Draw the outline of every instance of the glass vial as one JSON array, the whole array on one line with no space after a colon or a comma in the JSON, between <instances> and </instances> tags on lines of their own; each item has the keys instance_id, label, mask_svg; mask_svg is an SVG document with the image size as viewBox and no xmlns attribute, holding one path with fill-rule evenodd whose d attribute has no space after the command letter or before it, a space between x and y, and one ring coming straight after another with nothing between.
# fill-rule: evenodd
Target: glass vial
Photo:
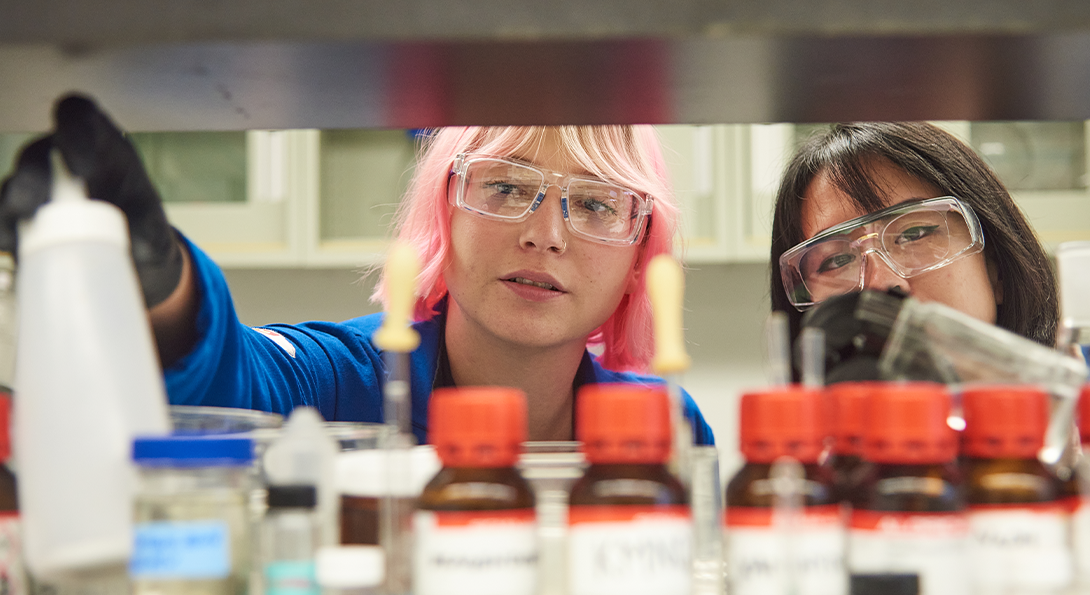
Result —
<instances>
[{"instance_id":1,"label":"glass vial","mask_svg":"<svg viewBox=\"0 0 1090 595\"><path fill-rule=\"evenodd\" d=\"M947 422L952 400L942 384L920 383L890 383L879 386L869 399L863 457L869 464L852 494L848 560L852 574L918 574L921 595L963 595L969 592L968 559L966 553L968 529L961 476L956 464L957 435Z\"/></svg>"},{"instance_id":2,"label":"glass vial","mask_svg":"<svg viewBox=\"0 0 1090 595\"><path fill-rule=\"evenodd\" d=\"M133 459L140 470L140 486L134 510L134 547L129 569L135 595L247 595L251 553L249 504L250 482L254 458L252 441L248 438L233 436L170 436L136 439L133 446Z\"/></svg>"},{"instance_id":3,"label":"glass vial","mask_svg":"<svg viewBox=\"0 0 1090 595\"><path fill-rule=\"evenodd\" d=\"M315 556L322 538L321 524L316 511L317 491L314 485L298 485L282 486L272 485L267 488L267 508L262 525L262 560L266 595L319 595L320 591L315 574Z\"/></svg>"},{"instance_id":4,"label":"glass vial","mask_svg":"<svg viewBox=\"0 0 1090 595\"><path fill-rule=\"evenodd\" d=\"M1072 585L1074 572L1071 552L1068 545L1069 509L1062 501L1062 484L1036 457L1043 445L1049 419L1048 395L1040 389L1027 386L975 386L964 391L962 397L966 426L963 439L964 471L970 528L969 552L975 592L981 594L1012 592L1061 593Z\"/></svg>"},{"instance_id":5,"label":"glass vial","mask_svg":"<svg viewBox=\"0 0 1090 595\"><path fill-rule=\"evenodd\" d=\"M589 465L583 477L574 483L569 496L568 537L568 572L571 595L603 595L611 592L632 595L689 595L691 572L692 521L684 487L667 469L671 448L670 402L664 388L616 384L585 385L577 396L576 429Z\"/></svg>"},{"instance_id":6,"label":"glass vial","mask_svg":"<svg viewBox=\"0 0 1090 595\"><path fill-rule=\"evenodd\" d=\"M415 542L413 584L415 595L447 595L453 593L473 593L477 595L532 595L535 591L538 552L534 495L529 484L516 469L521 446L527 435L527 408L525 395L520 390L501 387L460 387L434 390L429 405L429 441L435 446L443 467L422 492L413 520Z\"/></svg>"},{"instance_id":7,"label":"glass vial","mask_svg":"<svg viewBox=\"0 0 1090 595\"><path fill-rule=\"evenodd\" d=\"M835 496L830 468L819 464L826 436L824 400L821 392L797 385L744 394L741 400L739 424L740 450L746 462L729 482L725 492L725 543L729 589L733 595L784 595L788 593L842 595L847 592L847 577L844 566L845 534L840 507ZM797 485L788 486L797 498L793 506L784 507L784 478L773 477L774 470L799 466Z\"/></svg>"}]
</instances>

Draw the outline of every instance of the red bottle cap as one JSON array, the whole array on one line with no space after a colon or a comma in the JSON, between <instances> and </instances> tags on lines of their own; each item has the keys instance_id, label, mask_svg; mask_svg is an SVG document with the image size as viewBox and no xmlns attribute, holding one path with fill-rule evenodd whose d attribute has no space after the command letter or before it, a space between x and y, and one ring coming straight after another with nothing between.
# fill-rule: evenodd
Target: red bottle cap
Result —
<instances>
[{"instance_id":1,"label":"red bottle cap","mask_svg":"<svg viewBox=\"0 0 1090 595\"><path fill-rule=\"evenodd\" d=\"M760 463L770 463L783 456L790 456L803 463L812 463L817 461L823 450L823 443L826 436L826 410L822 401L822 392L798 386L793 386L744 394L741 400L739 428L740 436L740 450L747 462Z\"/></svg>"},{"instance_id":2,"label":"red bottle cap","mask_svg":"<svg viewBox=\"0 0 1090 595\"><path fill-rule=\"evenodd\" d=\"M1078 405L1078 424L1080 435L1080 440L1082 444L1086 444L1090 443L1090 384L1084 384L1081 390Z\"/></svg>"},{"instance_id":3,"label":"red bottle cap","mask_svg":"<svg viewBox=\"0 0 1090 595\"><path fill-rule=\"evenodd\" d=\"M435 445L437 454L445 467L510 467L516 463L527 436L527 407L525 394L518 389L503 387L459 387L435 389L429 403L429 442Z\"/></svg>"},{"instance_id":4,"label":"red bottle cap","mask_svg":"<svg viewBox=\"0 0 1090 595\"><path fill-rule=\"evenodd\" d=\"M671 452L670 402L665 388L630 384L595 384L581 387L576 404L577 438L582 442L587 461L593 464L659 464L668 460Z\"/></svg>"},{"instance_id":5,"label":"red bottle cap","mask_svg":"<svg viewBox=\"0 0 1090 595\"><path fill-rule=\"evenodd\" d=\"M1047 394L1039 388L1024 386L973 386L962 393L964 415L966 423L963 442L964 453L979 458L1033 459L1042 446L1049 421L1049 404Z\"/></svg>"},{"instance_id":6,"label":"red bottle cap","mask_svg":"<svg viewBox=\"0 0 1090 595\"><path fill-rule=\"evenodd\" d=\"M830 411L830 430L834 440L833 451L838 454L862 456L863 440L866 429L866 416L868 399L883 384L875 382L842 382L828 386L826 390Z\"/></svg>"},{"instance_id":7,"label":"red bottle cap","mask_svg":"<svg viewBox=\"0 0 1090 595\"><path fill-rule=\"evenodd\" d=\"M864 437L863 455L865 459L879 463L912 464L926 464L943 463L953 460L957 453L957 434L947 423L952 401L944 385L925 382L905 383L889 383L879 386L869 401L867 409L867 430Z\"/></svg>"}]
</instances>

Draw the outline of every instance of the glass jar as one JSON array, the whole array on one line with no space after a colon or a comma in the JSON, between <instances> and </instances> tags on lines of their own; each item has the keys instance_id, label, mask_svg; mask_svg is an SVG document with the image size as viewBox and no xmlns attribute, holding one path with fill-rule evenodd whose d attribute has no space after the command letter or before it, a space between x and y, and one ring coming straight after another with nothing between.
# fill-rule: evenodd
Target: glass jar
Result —
<instances>
[{"instance_id":1,"label":"glass jar","mask_svg":"<svg viewBox=\"0 0 1090 595\"><path fill-rule=\"evenodd\" d=\"M253 460L253 443L249 438L233 436L166 436L134 440L133 459L140 471L140 486L134 509L134 546L130 569L134 594L179 595L247 595L249 582L251 531L249 505Z\"/></svg>"}]
</instances>

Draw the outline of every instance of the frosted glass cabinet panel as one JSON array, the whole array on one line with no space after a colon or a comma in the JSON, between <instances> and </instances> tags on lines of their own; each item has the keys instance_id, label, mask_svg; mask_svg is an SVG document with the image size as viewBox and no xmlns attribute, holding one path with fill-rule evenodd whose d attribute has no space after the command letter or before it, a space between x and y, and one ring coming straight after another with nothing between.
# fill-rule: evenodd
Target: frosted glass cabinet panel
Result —
<instances>
[{"instance_id":1,"label":"frosted glass cabinet panel","mask_svg":"<svg viewBox=\"0 0 1090 595\"><path fill-rule=\"evenodd\" d=\"M371 260L385 250L395 212L413 174L417 142L412 132L401 130L333 130L321 132L318 149L319 179L317 212L318 236L307 261L314 263L354 265Z\"/></svg>"}]
</instances>

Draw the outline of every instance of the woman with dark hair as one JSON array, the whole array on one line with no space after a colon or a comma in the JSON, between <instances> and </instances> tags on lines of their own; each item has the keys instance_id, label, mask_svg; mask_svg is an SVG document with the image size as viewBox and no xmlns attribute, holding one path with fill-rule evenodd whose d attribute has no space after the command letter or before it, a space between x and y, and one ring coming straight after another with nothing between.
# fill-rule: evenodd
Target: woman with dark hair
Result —
<instances>
[{"instance_id":1,"label":"woman with dark hair","mask_svg":"<svg viewBox=\"0 0 1090 595\"><path fill-rule=\"evenodd\" d=\"M804 142L787 167L776 200L771 244L771 308L788 312L793 336L797 334L803 311L831 296L867 288L883 290L896 287L924 301L937 301L1051 347L1054 342L1058 317L1057 288L1051 264L1031 226L996 175L971 148L935 125L919 122L840 123Z\"/></svg>"}]
</instances>

